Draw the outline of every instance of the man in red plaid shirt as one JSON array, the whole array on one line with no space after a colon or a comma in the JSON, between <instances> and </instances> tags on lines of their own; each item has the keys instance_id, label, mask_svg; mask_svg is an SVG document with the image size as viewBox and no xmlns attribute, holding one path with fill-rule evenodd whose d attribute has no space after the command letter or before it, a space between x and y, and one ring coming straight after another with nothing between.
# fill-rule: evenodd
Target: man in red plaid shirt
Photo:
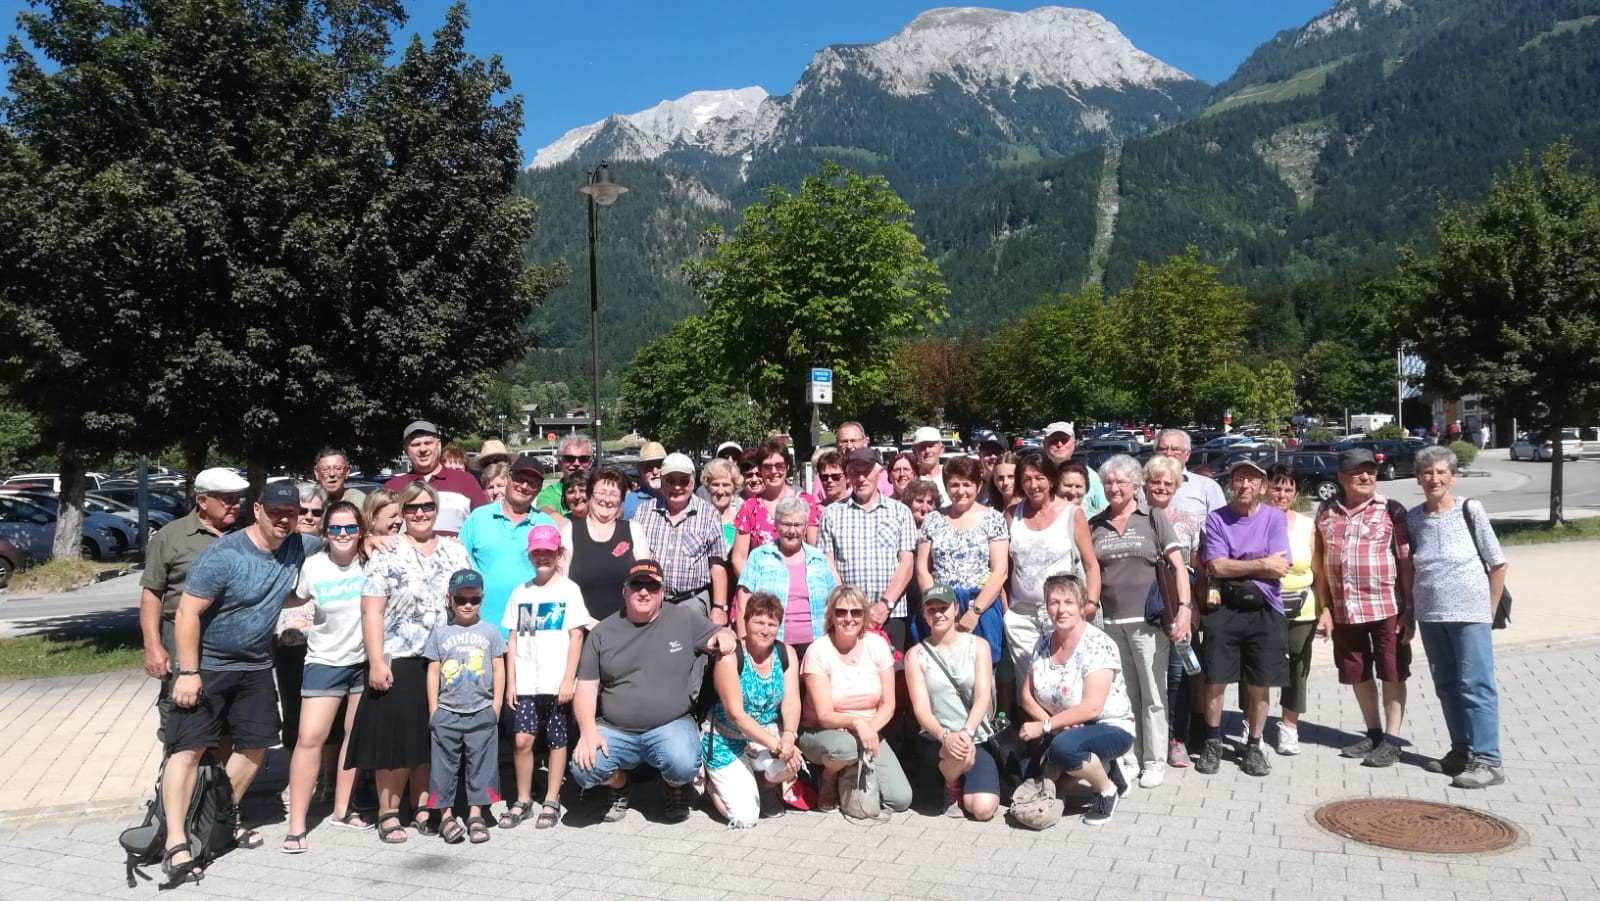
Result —
<instances>
[{"instance_id":1,"label":"man in red plaid shirt","mask_svg":"<svg viewBox=\"0 0 1600 901\"><path fill-rule=\"evenodd\" d=\"M1413 571L1403 505L1377 493L1377 462L1371 450L1353 447L1340 454L1339 474L1342 496L1323 502L1316 515L1312 568L1316 598L1325 600L1316 635L1332 639L1341 683L1352 685L1365 722L1366 734L1360 741L1341 750L1343 757L1362 759L1363 766L1390 767L1400 758L1401 730L1411 658L1410 643L1414 629L1411 595ZM1383 684L1383 720L1380 726L1378 687L1374 677Z\"/></svg>"}]
</instances>

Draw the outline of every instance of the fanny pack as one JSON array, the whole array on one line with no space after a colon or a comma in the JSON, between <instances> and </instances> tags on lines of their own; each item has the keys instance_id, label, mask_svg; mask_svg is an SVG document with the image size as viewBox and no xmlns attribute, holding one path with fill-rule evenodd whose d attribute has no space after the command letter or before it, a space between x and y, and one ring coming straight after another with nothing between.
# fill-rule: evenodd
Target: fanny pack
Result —
<instances>
[{"instance_id":1,"label":"fanny pack","mask_svg":"<svg viewBox=\"0 0 1600 901\"><path fill-rule=\"evenodd\" d=\"M1217 585L1222 605L1232 610L1243 612L1251 612L1262 609L1269 604L1264 593L1253 579L1231 579L1218 581Z\"/></svg>"},{"instance_id":2,"label":"fanny pack","mask_svg":"<svg viewBox=\"0 0 1600 901\"><path fill-rule=\"evenodd\" d=\"M1301 615L1305 603L1309 595L1309 591L1303 590L1297 591L1286 591L1282 593L1282 600L1286 619L1296 619Z\"/></svg>"}]
</instances>

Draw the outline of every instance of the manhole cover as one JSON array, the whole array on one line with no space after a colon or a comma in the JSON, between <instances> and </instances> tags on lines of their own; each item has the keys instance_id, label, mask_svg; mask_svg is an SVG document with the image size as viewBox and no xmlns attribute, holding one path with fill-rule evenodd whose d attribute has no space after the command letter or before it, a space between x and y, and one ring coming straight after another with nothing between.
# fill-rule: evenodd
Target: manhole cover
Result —
<instances>
[{"instance_id":1,"label":"manhole cover","mask_svg":"<svg viewBox=\"0 0 1600 901\"><path fill-rule=\"evenodd\" d=\"M1433 802L1388 798L1371 798L1333 802L1316 810L1315 819L1322 827L1339 835L1368 844L1397 850L1449 854L1479 853L1504 849L1516 842L1518 835L1516 828L1508 822L1469 808Z\"/></svg>"}]
</instances>

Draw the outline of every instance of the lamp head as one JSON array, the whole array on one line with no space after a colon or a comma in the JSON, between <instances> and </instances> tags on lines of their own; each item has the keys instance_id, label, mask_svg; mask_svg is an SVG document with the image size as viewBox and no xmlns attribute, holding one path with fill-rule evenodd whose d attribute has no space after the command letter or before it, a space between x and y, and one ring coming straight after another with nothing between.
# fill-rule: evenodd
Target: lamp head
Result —
<instances>
[{"instance_id":1,"label":"lamp head","mask_svg":"<svg viewBox=\"0 0 1600 901\"><path fill-rule=\"evenodd\" d=\"M629 189L614 183L609 171L608 162L603 161L590 172L586 184L579 189L595 201L598 205L608 206Z\"/></svg>"}]
</instances>

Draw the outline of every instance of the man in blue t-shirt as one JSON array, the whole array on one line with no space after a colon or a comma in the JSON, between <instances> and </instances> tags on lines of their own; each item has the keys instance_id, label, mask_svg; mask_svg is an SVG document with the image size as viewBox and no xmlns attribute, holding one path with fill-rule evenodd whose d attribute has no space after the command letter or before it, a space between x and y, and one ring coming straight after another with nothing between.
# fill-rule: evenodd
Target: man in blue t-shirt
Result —
<instances>
[{"instance_id":1,"label":"man in blue t-shirt","mask_svg":"<svg viewBox=\"0 0 1600 901\"><path fill-rule=\"evenodd\" d=\"M277 619L291 593L303 561L320 547L320 539L295 533L300 501L295 483L286 480L265 485L255 506L255 520L250 526L211 543L191 564L176 616L177 675L171 692L175 708L166 733L170 755L163 778L163 800L168 829L166 862L175 882L198 878L187 849L184 821L202 751L216 745L225 722L234 743L226 765L234 791L233 838L240 847L255 848L263 844L260 834L243 826L237 805L253 779L266 749L278 741L279 717L273 675L271 642Z\"/></svg>"}]
</instances>

